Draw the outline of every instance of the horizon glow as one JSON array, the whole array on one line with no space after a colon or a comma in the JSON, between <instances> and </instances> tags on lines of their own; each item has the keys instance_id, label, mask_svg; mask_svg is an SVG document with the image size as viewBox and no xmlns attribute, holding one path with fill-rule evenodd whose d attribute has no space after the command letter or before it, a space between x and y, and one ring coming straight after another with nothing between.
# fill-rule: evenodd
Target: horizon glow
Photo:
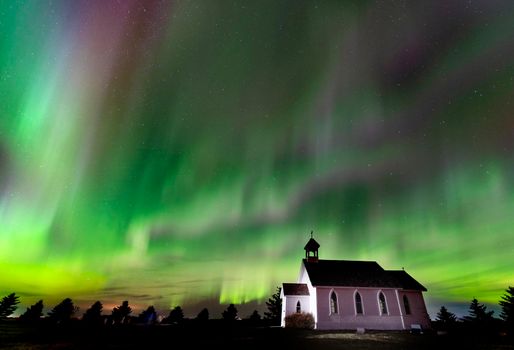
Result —
<instances>
[{"instance_id":1,"label":"horizon glow","mask_svg":"<svg viewBox=\"0 0 514 350\"><path fill-rule=\"evenodd\" d=\"M0 254L0 293L17 292L25 306L44 298L46 306L69 296L83 306L99 300L110 306L127 299L134 305L168 308L179 305L263 303L280 283L295 281L311 229L320 245L321 259L375 260L386 269L404 269L430 290L425 294L430 310L445 304L467 304L473 297L493 305L514 281L512 258L514 254L514 123L512 102L514 89L514 4L479 1L469 4L340 2L254 1L60 1L14 1L0 4Z\"/></svg>"}]
</instances>

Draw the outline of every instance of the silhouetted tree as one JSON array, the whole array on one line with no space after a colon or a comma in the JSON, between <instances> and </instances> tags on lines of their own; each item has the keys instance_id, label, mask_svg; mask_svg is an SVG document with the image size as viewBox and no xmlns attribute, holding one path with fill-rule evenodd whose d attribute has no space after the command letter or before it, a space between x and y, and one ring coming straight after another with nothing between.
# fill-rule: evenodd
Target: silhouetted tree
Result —
<instances>
[{"instance_id":1,"label":"silhouetted tree","mask_svg":"<svg viewBox=\"0 0 514 350\"><path fill-rule=\"evenodd\" d=\"M171 324L180 323L184 320L184 316L182 308L179 306L177 306L171 310L168 316L163 321L163 323L167 323Z\"/></svg>"},{"instance_id":2,"label":"silhouetted tree","mask_svg":"<svg viewBox=\"0 0 514 350\"><path fill-rule=\"evenodd\" d=\"M209 312L207 308L205 308L201 310L196 317L196 320L203 321L207 321L209 318Z\"/></svg>"},{"instance_id":3,"label":"silhouetted tree","mask_svg":"<svg viewBox=\"0 0 514 350\"><path fill-rule=\"evenodd\" d=\"M150 306L138 316L138 322L140 322L146 324L153 324L156 322L157 316L154 306Z\"/></svg>"},{"instance_id":4,"label":"silhouetted tree","mask_svg":"<svg viewBox=\"0 0 514 350\"><path fill-rule=\"evenodd\" d=\"M21 315L20 314L20 319L25 321L29 321L30 322L39 320L43 314L43 309L44 305L43 304L43 300L39 300L38 302L31 306L27 308L26 312Z\"/></svg>"},{"instance_id":5,"label":"silhouetted tree","mask_svg":"<svg viewBox=\"0 0 514 350\"><path fill-rule=\"evenodd\" d=\"M255 321L260 321L262 318L258 311L256 310L254 310L252 314L249 317L250 320Z\"/></svg>"},{"instance_id":6,"label":"silhouetted tree","mask_svg":"<svg viewBox=\"0 0 514 350\"><path fill-rule=\"evenodd\" d=\"M441 306L440 310L436 316L436 320L444 324L449 324L454 323L458 320L457 319L456 315L448 311L445 306Z\"/></svg>"},{"instance_id":7,"label":"silhouetted tree","mask_svg":"<svg viewBox=\"0 0 514 350\"><path fill-rule=\"evenodd\" d=\"M499 304L502 308L502 312L501 312L500 316L505 322L507 330L509 334L514 336L514 287L509 286L505 294L501 298Z\"/></svg>"},{"instance_id":8,"label":"silhouetted tree","mask_svg":"<svg viewBox=\"0 0 514 350\"><path fill-rule=\"evenodd\" d=\"M223 319L227 321L231 321L236 320L237 316L238 316L238 312L234 304L230 304L226 310L222 312L222 315Z\"/></svg>"},{"instance_id":9,"label":"silhouetted tree","mask_svg":"<svg viewBox=\"0 0 514 350\"><path fill-rule=\"evenodd\" d=\"M112 320L114 324L124 324L128 323L128 317L132 311L128 301L123 301L121 305L112 309Z\"/></svg>"},{"instance_id":10,"label":"silhouetted tree","mask_svg":"<svg viewBox=\"0 0 514 350\"><path fill-rule=\"evenodd\" d=\"M83 321L91 325L98 325L103 323L102 314L103 305L100 301L96 301L89 309L87 309L83 316Z\"/></svg>"},{"instance_id":11,"label":"silhouetted tree","mask_svg":"<svg viewBox=\"0 0 514 350\"><path fill-rule=\"evenodd\" d=\"M277 292L270 297L266 303L268 310L269 311L264 313L266 319L271 321L272 324L276 325L280 325L281 321L282 309L282 300L280 297L281 292L281 288L277 286Z\"/></svg>"},{"instance_id":12,"label":"silhouetted tree","mask_svg":"<svg viewBox=\"0 0 514 350\"><path fill-rule=\"evenodd\" d=\"M49 319L57 323L65 323L71 320L72 316L77 312L78 312L79 308L74 306L73 301L69 298L65 298L62 302L57 305L48 313Z\"/></svg>"},{"instance_id":13,"label":"silhouetted tree","mask_svg":"<svg viewBox=\"0 0 514 350\"><path fill-rule=\"evenodd\" d=\"M453 329L457 321L457 319L456 315L448 311L445 306L441 306L440 310L436 316L436 320L439 328L447 331Z\"/></svg>"},{"instance_id":14,"label":"silhouetted tree","mask_svg":"<svg viewBox=\"0 0 514 350\"><path fill-rule=\"evenodd\" d=\"M0 319L5 318L11 315L17 308L17 306L16 306L19 302L19 297L14 294L16 293L12 293L2 298L0 302Z\"/></svg>"},{"instance_id":15,"label":"silhouetted tree","mask_svg":"<svg viewBox=\"0 0 514 350\"><path fill-rule=\"evenodd\" d=\"M262 318L258 311L256 310L254 310L252 314L249 316L248 321L249 319L249 324L254 326L259 325L262 319Z\"/></svg>"},{"instance_id":16,"label":"silhouetted tree","mask_svg":"<svg viewBox=\"0 0 514 350\"><path fill-rule=\"evenodd\" d=\"M470 304L469 312L469 316L466 316L462 319L467 322L477 323L484 324L493 320L492 314L493 316L494 311L487 311L487 307L483 304L479 304L478 300L475 297Z\"/></svg>"}]
</instances>

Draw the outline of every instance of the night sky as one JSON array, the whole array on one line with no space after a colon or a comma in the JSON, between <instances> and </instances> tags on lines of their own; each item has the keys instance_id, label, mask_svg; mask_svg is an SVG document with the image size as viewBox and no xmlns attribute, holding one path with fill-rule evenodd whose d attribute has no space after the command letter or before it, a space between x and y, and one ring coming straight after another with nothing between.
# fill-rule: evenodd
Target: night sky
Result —
<instances>
[{"instance_id":1,"label":"night sky","mask_svg":"<svg viewBox=\"0 0 514 350\"><path fill-rule=\"evenodd\" d=\"M229 303L258 305L264 311L264 302L280 283L295 281L311 229L321 246L320 258L375 260L387 269L405 269L428 288L427 303L432 317L441 305L468 305L472 297L493 305L514 281L514 2L510 1L227 1L0 1L0 294L18 293L24 306L43 298L47 307L69 296L83 308L100 299L107 310L127 299L135 309L152 305L164 312L180 304L187 315L195 315L203 307L225 307Z\"/></svg>"}]
</instances>

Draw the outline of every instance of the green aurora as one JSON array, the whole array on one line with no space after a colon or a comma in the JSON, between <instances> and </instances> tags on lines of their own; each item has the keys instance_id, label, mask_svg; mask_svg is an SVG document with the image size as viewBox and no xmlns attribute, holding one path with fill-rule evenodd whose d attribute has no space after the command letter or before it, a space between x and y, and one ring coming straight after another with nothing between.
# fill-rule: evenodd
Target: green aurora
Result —
<instances>
[{"instance_id":1,"label":"green aurora","mask_svg":"<svg viewBox=\"0 0 514 350\"><path fill-rule=\"evenodd\" d=\"M513 2L463 1L436 2L290 1L1 1L0 10L0 293L17 292L26 306L43 297L47 306L69 296L83 306L101 299L107 306L128 299L132 305L169 307L218 303L263 303L281 282L295 280L311 229L321 245L320 258L376 260L387 269L404 268L428 288L429 312L441 305L468 303L473 297L495 305L506 286L514 284L514 82L514 6Z\"/></svg>"}]
</instances>

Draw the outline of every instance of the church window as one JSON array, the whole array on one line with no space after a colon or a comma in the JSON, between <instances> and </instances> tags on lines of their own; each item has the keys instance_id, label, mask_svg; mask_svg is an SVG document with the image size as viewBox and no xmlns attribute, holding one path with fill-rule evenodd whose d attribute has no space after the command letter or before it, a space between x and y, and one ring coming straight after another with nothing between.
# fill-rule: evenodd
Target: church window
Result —
<instances>
[{"instance_id":1,"label":"church window","mask_svg":"<svg viewBox=\"0 0 514 350\"><path fill-rule=\"evenodd\" d=\"M296 313L301 313L301 305L299 300L296 305Z\"/></svg>"},{"instance_id":2,"label":"church window","mask_svg":"<svg viewBox=\"0 0 514 350\"><path fill-rule=\"evenodd\" d=\"M332 292L330 296L330 310L331 314L336 314L338 313L338 309L337 296L335 292L336 291L332 291Z\"/></svg>"},{"instance_id":3,"label":"church window","mask_svg":"<svg viewBox=\"0 0 514 350\"><path fill-rule=\"evenodd\" d=\"M405 312L406 315L410 315L411 313L411 311L409 301L406 295L404 295L403 298L403 300Z\"/></svg>"},{"instance_id":4,"label":"church window","mask_svg":"<svg viewBox=\"0 0 514 350\"><path fill-rule=\"evenodd\" d=\"M384 294L381 291L379 294L379 303L380 311L381 315L387 315L388 313L386 301Z\"/></svg>"},{"instance_id":5,"label":"church window","mask_svg":"<svg viewBox=\"0 0 514 350\"><path fill-rule=\"evenodd\" d=\"M356 292L355 297L355 304L356 314L363 314L362 301L362 300L361 296L359 292Z\"/></svg>"}]
</instances>

